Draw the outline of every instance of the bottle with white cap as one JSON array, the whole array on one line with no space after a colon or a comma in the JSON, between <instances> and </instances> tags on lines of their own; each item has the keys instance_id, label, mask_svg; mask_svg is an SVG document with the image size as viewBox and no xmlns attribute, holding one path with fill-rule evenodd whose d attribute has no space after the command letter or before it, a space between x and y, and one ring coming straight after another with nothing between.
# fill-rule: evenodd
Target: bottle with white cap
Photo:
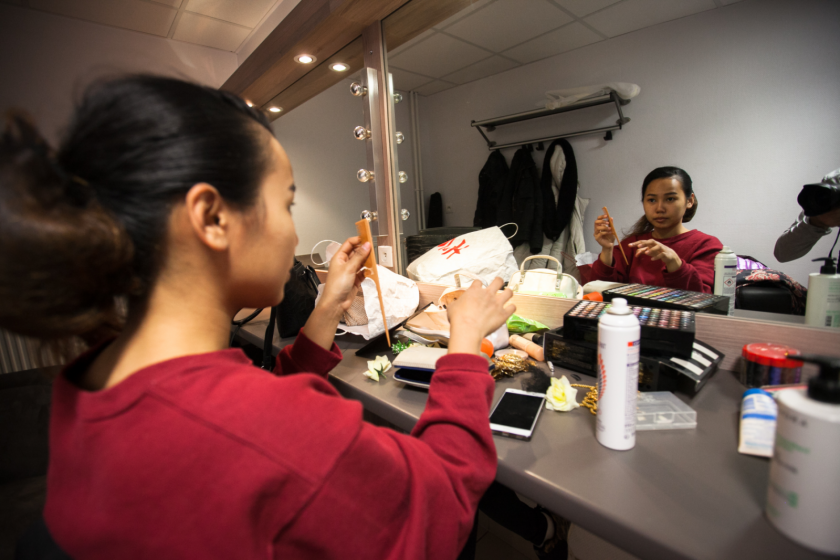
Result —
<instances>
[{"instance_id":1,"label":"bottle with white cap","mask_svg":"<svg viewBox=\"0 0 840 560\"><path fill-rule=\"evenodd\" d=\"M727 246L723 246L722 250L715 256L715 268L714 295L729 296L729 310L728 315L734 315L736 288L737 264L737 257L733 251Z\"/></svg>"},{"instance_id":2,"label":"bottle with white cap","mask_svg":"<svg viewBox=\"0 0 840 560\"><path fill-rule=\"evenodd\" d=\"M617 450L628 450L635 446L636 400L638 388L638 371L640 348L640 326L637 318L627 304L626 299L616 298L600 317L598 327L598 401L596 421L596 440L606 447Z\"/></svg>"}]
</instances>

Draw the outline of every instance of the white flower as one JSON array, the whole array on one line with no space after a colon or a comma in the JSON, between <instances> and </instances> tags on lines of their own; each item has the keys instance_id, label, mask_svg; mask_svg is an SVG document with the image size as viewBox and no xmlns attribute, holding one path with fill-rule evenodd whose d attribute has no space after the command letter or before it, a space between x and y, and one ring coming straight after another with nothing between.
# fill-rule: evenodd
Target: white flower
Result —
<instances>
[{"instance_id":1,"label":"white flower","mask_svg":"<svg viewBox=\"0 0 840 560\"><path fill-rule=\"evenodd\" d=\"M386 356L377 356L374 361L367 361L368 369L364 374L364 375L376 381L380 381L380 375L384 377L384 373L390 369L392 365Z\"/></svg>"},{"instance_id":2,"label":"white flower","mask_svg":"<svg viewBox=\"0 0 840 560\"><path fill-rule=\"evenodd\" d=\"M573 388L565 375L559 379L555 378L551 378L551 386L546 393L546 408L550 410L561 411L570 411L580 406L576 401L577 389Z\"/></svg>"}]
</instances>

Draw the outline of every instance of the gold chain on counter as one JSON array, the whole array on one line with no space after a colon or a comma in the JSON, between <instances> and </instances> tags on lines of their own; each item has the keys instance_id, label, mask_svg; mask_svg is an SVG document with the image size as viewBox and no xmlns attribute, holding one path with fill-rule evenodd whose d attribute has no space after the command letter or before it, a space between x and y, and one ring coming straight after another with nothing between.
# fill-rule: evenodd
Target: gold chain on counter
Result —
<instances>
[{"instance_id":1,"label":"gold chain on counter","mask_svg":"<svg viewBox=\"0 0 840 560\"><path fill-rule=\"evenodd\" d=\"M579 388L584 388L589 390L581 403L582 406L588 408L593 415L595 415L597 410L597 403L598 399L597 394L597 390L595 386L592 386L580 384L571 384L572 387Z\"/></svg>"}]
</instances>

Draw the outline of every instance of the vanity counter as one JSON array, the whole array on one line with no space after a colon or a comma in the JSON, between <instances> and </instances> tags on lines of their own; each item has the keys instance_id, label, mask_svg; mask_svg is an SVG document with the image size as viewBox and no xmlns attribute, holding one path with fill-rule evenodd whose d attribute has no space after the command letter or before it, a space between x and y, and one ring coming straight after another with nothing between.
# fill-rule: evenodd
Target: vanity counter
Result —
<instances>
[{"instance_id":1,"label":"vanity counter","mask_svg":"<svg viewBox=\"0 0 840 560\"><path fill-rule=\"evenodd\" d=\"M601 446L594 437L595 416L582 407L566 414L544 410L530 442L495 436L499 464L496 480L642 559L739 559L750 558L807 559L827 557L804 548L783 536L762 516L769 471L769 460L737 453L738 417L743 388L730 371L718 371L698 395L691 399L681 396L697 413L697 429L689 430L638 431L634 450L614 451ZM365 344L361 337L346 335L335 339L345 357L330 374L330 380L343 396L361 401L367 410L404 430L411 430L425 406L428 393L393 380L391 375L377 383L364 376L367 361L354 353ZM495 403L507 388L518 388L534 379L531 373L496 382ZM264 320L242 328L241 337L261 347L266 324ZM295 340L274 338L274 353ZM555 376L566 375L575 384L571 371L556 368ZM582 384L595 385L592 377L580 376Z\"/></svg>"}]
</instances>

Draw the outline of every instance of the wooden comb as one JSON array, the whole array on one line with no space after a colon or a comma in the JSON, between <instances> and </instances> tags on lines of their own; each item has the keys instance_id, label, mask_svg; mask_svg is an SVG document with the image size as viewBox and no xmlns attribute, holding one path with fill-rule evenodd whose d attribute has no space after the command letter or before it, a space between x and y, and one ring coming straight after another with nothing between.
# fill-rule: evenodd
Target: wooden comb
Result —
<instances>
[{"instance_id":1,"label":"wooden comb","mask_svg":"<svg viewBox=\"0 0 840 560\"><path fill-rule=\"evenodd\" d=\"M367 219L363 219L355 223L358 234L361 239L362 246L366 242L370 243L370 252L364 264L365 269L364 276L373 279L377 292L384 325L387 343L390 349L391 345L384 304L378 274L377 264L374 257L372 238L369 223Z\"/></svg>"},{"instance_id":2,"label":"wooden comb","mask_svg":"<svg viewBox=\"0 0 840 560\"><path fill-rule=\"evenodd\" d=\"M602 208L607 217L610 227L618 245L624 260L627 266L629 266L629 262L623 249L623 247L620 242L619 237L614 227L613 221L609 214L608 209L604 206Z\"/></svg>"}]
</instances>

